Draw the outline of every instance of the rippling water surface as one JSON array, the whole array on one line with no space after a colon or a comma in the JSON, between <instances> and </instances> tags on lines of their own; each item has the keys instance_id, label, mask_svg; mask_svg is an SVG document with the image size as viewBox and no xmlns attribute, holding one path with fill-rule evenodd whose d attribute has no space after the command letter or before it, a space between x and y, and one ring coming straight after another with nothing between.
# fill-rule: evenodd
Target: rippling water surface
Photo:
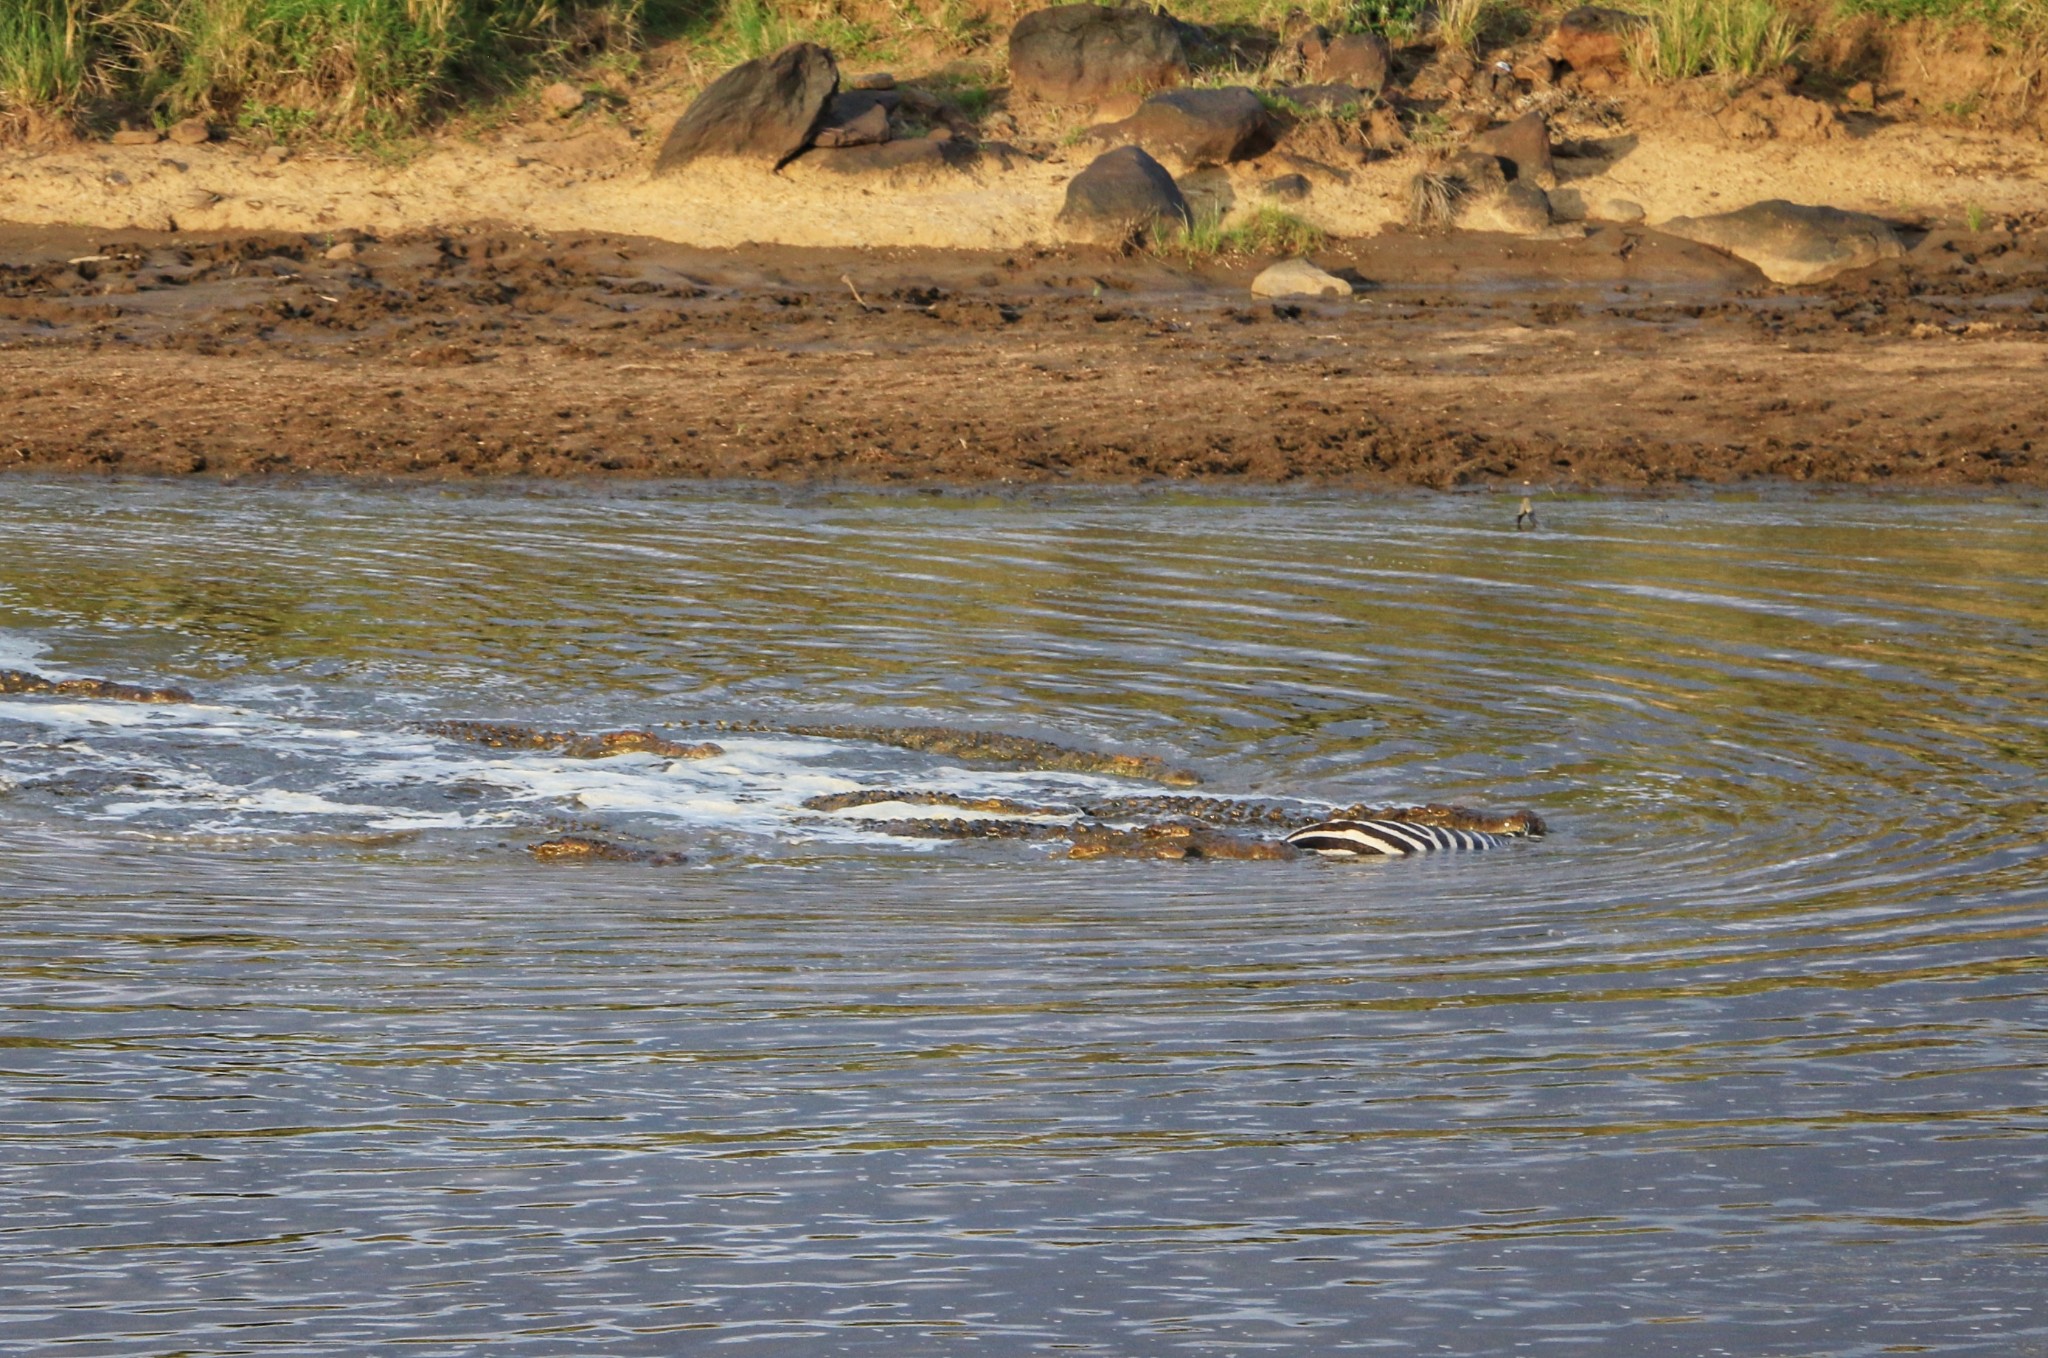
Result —
<instances>
[{"instance_id":1,"label":"rippling water surface","mask_svg":"<svg viewBox=\"0 0 2048 1358\"><path fill-rule=\"evenodd\" d=\"M30 1354L678 1354L731 1343L770 1353L2048 1354L2048 882L2041 786L2048 755L2048 514L2032 503L1783 498L1546 502L1539 532L1512 533L1513 500L1080 494L1058 498L215 488L0 482L0 666L190 687L199 704L156 708L25 694L0 706L0 1348ZM1200 770L1212 792L1329 803L1441 800L1541 810L1554 833L1488 853L1369 863L1071 861L1052 843L906 841L800 805L811 794L874 785L1069 799L1135 789L1106 775L963 767L937 756L772 730L810 722L951 723L1161 757ZM419 724L457 717L590 730L738 720L710 761L494 750L438 739ZM688 855L687 865L536 863L524 846L567 828Z\"/></svg>"}]
</instances>

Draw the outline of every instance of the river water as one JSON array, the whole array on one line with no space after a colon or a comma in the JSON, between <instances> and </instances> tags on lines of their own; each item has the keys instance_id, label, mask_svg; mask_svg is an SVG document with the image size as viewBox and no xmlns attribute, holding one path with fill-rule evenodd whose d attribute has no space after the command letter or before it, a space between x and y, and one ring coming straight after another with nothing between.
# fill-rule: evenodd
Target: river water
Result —
<instances>
[{"instance_id":1,"label":"river water","mask_svg":"<svg viewBox=\"0 0 2048 1358\"><path fill-rule=\"evenodd\" d=\"M2048 1354L2048 898L2041 787L2048 746L2048 514L2037 502L1845 496L1542 501L1537 531L1513 532L1514 497L802 494L754 489L334 489L0 481L0 666L189 687L197 704L154 707L25 693L0 704L0 1348L29 1355L680 1354L726 1345L778 1354ZM1552 833L1487 852L1371 862L1074 861L1055 843L907 841L800 806L813 793L879 785L1046 798L1135 789L1106 774L995 768L773 728L813 722L948 723L1155 756L1200 771L1210 792L1333 804L1438 800L1541 811ZM700 721L752 722L708 761L465 747L419 725L463 717L703 738ZM688 856L687 864L536 862L525 846L567 828Z\"/></svg>"}]
</instances>

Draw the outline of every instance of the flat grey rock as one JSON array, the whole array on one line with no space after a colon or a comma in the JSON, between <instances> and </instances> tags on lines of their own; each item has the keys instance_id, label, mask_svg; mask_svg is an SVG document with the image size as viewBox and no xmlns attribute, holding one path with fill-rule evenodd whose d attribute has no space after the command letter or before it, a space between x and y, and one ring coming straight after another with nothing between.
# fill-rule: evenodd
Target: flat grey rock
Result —
<instances>
[{"instance_id":1,"label":"flat grey rock","mask_svg":"<svg viewBox=\"0 0 2048 1358\"><path fill-rule=\"evenodd\" d=\"M1668 234L1718 249L1757 266L1772 282L1794 285L1825 280L1841 273L1904 255L1904 247L1889 224L1873 216L1822 206L1801 205L1782 200L1767 200L1728 213L1670 219L1658 228Z\"/></svg>"}]
</instances>

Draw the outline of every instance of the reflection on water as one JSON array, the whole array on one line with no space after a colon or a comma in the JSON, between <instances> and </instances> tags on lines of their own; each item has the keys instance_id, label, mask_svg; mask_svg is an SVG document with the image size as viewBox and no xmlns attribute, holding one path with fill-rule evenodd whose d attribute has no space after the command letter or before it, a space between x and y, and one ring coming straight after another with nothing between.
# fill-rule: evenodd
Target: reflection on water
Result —
<instances>
[{"instance_id":1,"label":"reflection on water","mask_svg":"<svg viewBox=\"0 0 2048 1358\"><path fill-rule=\"evenodd\" d=\"M216 489L0 482L0 663L194 688L196 709L0 698L0 1328L11 1352L672 1354L717 1341L781 1352L2016 1354L2048 1349L2038 1278L2048 1255L2048 957L2039 783L2048 755L2048 532L2036 506L1846 498L1550 503L1537 534L1512 533L1513 499L899 497ZM1164 756L1227 795L1536 806L1553 836L1488 855L1390 863L1071 863L1036 845L899 843L797 814L811 791L904 781L979 793L1094 789L1093 776L969 769L903 751L743 733L716 767L450 748L412 723L464 716L596 729L699 720L952 722ZM567 821L690 852L689 867L533 864L517 847Z\"/></svg>"}]
</instances>

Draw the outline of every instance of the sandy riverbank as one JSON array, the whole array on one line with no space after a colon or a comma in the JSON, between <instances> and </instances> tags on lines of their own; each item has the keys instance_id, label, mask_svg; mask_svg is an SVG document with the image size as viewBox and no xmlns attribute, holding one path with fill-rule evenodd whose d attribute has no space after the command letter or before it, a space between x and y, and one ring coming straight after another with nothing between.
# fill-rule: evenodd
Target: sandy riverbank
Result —
<instances>
[{"instance_id":1,"label":"sandy riverbank","mask_svg":"<svg viewBox=\"0 0 2048 1358\"><path fill-rule=\"evenodd\" d=\"M1391 232L1322 252L1323 262L1361 283L1359 298L1274 306L1247 297L1252 262L1197 267L1091 252L707 250L618 235L457 230L360 240L349 259L325 259L325 237L156 235L21 227L0 232L0 467L215 475L618 475L944 482L1324 478L1370 484L1648 485L1765 477L1937 485L2044 484L2048 240L2028 234L1927 233L1903 260L1798 293L1762 286L1747 265L1641 228L1604 227L1572 242Z\"/></svg>"}]
</instances>

